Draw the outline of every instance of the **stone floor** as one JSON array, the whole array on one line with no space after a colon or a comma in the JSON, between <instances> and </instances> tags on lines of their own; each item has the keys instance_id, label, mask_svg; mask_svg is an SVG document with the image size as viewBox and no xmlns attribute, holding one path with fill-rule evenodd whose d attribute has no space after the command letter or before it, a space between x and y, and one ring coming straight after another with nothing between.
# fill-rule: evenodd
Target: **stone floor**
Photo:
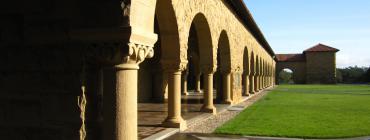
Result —
<instances>
[{"instance_id":1,"label":"stone floor","mask_svg":"<svg viewBox=\"0 0 370 140\"><path fill-rule=\"evenodd\" d=\"M164 130L167 128L162 127L161 124L165 119L167 116L167 104L165 103L139 103L138 108L138 124L139 124L138 128L139 138L142 139L159 132ZM182 116L187 122L198 116L205 114L209 114L210 113L206 113L200 112L200 107L201 109L202 103L203 95L198 93L189 92L189 95L183 95L182 98ZM229 105L221 104L215 104L215 105L218 110L222 108L225 108Z\"/></svg>"}]
</instances>

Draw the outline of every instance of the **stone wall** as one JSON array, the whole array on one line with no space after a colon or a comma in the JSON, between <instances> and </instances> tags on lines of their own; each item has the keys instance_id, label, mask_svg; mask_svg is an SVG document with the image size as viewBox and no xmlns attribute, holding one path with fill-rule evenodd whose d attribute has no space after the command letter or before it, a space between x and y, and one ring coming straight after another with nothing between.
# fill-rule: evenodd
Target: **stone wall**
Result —
<instances>
[{"instance_id":1,"label":"stone wall","mask_svg":"<svg viewBox=\"0 0 370 140\"><path fill-rule=\"evenodd\" d=\"M307 66L307 72L306 76L307 80L307 83L312 84L316 84L320 83L325 84L331 84L336 83L336 71L335 56L335 52L306 52Z\"/></svg>"},{"instance_id":2,"label":"stone wall","mask_svg":"<svg viewBox=\"0 0 370 140\"><path fill-rule=\"evenodd\" d=\"M287 68L291 70L292 70L293 74L293 79L296 84L305 84L306 82L306 62L302 61L304 62L278 62L276 69L277 75L278 76L283 69Z\"/></svg>"}]
</instances>

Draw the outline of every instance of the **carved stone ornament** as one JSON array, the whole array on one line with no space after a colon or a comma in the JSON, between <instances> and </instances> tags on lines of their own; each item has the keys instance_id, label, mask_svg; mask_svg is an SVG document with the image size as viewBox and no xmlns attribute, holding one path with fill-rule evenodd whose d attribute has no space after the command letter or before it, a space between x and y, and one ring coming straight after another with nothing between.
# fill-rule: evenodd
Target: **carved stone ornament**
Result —
<instances>
[{"instance_id":1,"label":"carved stone ornament","mask_svg":"<svg viewBox=\"0 0 370 140\"><path fill-rule=\"evenodd\" d=\"M128 50L127 55L124 56L123 62L125 63L134 64L138 64L144 61L146 57L147 58L152 58L154 55L154 51L152 46L148 46L130 42L130 43L127 44Z\"/></svg>"}]
</instances>

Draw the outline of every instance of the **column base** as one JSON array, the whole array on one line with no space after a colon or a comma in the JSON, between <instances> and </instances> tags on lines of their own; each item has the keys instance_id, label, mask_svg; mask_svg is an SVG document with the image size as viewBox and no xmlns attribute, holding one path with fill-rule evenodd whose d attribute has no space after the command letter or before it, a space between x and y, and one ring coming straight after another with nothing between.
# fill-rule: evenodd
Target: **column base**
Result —
<instances>
[{"instance_id":1,"label":"column base","mask_svg":"<svg viewBox=\"0 0 370 140\"><path fill-rule=\"evenodd\" d=\"M202 91L200 90L195 90L196 93L202 93Z\"/></svg>"},{"instance_id":2,"label":"column base","mask_svg":"<svg viewBox=\"0 0 370 140\"><path fill-rule=\"evenodd\" d=\"M243 93L242 97L243 96L248 96L246 97L250 96L250 95L249 91L248 93Z\"/></svg>"},{"instance_id":3,"label":"column base","mask_svg":"<svg viewBox=\"0 0 370 140\"><path fill-rule=\"evenodd\" d=\"M163 103L168 103L168 99L164 98L166 99L163 99Z\"/></svg>"},{"instance_id":4,"label":"column base","mask_svg":"<svg viewBox=\"0 0 370 140\"><path fill-rule=\"evenodd\" d=\"M181 118L176 119L168 118L163 122L162 121L162 125L163 127L174 128L179 128L180 130L181 131L186 129L187 128L186 121Z\"/></svg>"},{"instance_id":5,"label":"column base","mask_svg":"<svg viewBox=\"0 0 370 140\"><path fill-rule=\"evenodd\" d=\"M212 113L214 116L216 113L216 108L214 106L210 107L204 106L201 108L201 112Z\"/></svg>"},{"instance_id":6,"label":"column base","mask_svg":"<svg viewBox=\"0 0 370 140\"><path fill-rule=\"evenodd\" d=\"M221 104L227 104L231 105L232 103L232 101L230 100L225 100L227 101L222 101Z\"/></svg>"},{"instance_id":7,"label":"column base","mask_svg":"<svg viewBox=\"0 0 370 140\"><path fill-rule=\"evenodd\" d=\"M183 92L182 95L189 95L189 93L187 92Z\"/></svg>"}]
</instances>

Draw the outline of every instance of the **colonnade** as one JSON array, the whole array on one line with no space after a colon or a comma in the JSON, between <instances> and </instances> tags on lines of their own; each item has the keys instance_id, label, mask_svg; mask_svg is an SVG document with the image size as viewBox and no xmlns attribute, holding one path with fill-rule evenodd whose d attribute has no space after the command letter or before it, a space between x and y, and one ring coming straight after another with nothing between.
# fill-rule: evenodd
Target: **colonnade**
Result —
<instances>
[{"instance_id":1,"label":"colonnade","mask_svg":"<svg viewBox=\"0 0 370 140\"><path fill-rule=\"evenodd\" d=\"M188 95L188 84L194 84L194 92L201 92L201 85L203 85L203 102L200 111L213 114L217 113L214 103L214 88L223 89L218 91L216 96L221 96L221 103L230 104L235 104L239 102L235 97L242 96L250 96L274 85L274 69L275 61L273 58L273 52L266 50L265 45L260 43L261 37L257 39L242 26L244 36L233 36L232 31L224 29L221 30L213 28L213 22L209 22L204 13L199 12L191 15L192 19L180 27L176 14L171 1L158 1L155 10L156 21L153 16L151 17L156 27L154 35L147 35L139 30L133 30L129 37L127 45L123 45L122 50L118 51L124 55L118 55L122 60L113 67L114 78L113 83L103 88L108 90L108 92L104 92L104 96L112 96L112 98L106 98L113 100L112 104L108 110L113 112L105 114L104 121L113 121L104 126L105 134L105 139L110 139L123 140L128 139L132 140L137 139L137 109L138 89L141 86L137 84L139 65L146 58L150 58L157 54L161 54L160 61L154 65L160 65L164 73L162 85L162 93L167 96L167 105L168 111L166 119L163 122L161 126L179 128L182 130L186 129L186 121L182 118L181 111L181 95ZM242 46L235 43L236 38L244 38L249 38ZM214 76L220 76L221 84L221 88L214 85ZM243 53L243 58L236 56L238 51L242 49L248 50ZM153 48L156 41L161 42L156 46L161 48L155 51ZM188 80L189 75L194 77L195 81L192 83ZM239 20L235 19L235 26L240 26ZM189 66L194 64L194 69ZM151 27L139 28L144 29ZM232 28L226 27L231 30Z\"/></svg>"}]
</instances>

